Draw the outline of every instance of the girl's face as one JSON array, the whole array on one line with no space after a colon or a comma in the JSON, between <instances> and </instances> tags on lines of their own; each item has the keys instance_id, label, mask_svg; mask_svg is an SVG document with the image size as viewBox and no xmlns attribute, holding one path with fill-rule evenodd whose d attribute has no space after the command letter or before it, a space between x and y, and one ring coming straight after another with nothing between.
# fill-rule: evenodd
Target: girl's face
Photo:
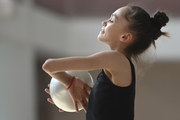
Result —
<instances>
[{"instance_id":1,"label":"girl's face","mask_svg":"<svg viewBox=\"0 0 180 120\"><path fill-rule=\"evenodd\" d=\"M126 10L126 7L122 7L122 8L117 9L111 16L109 19L102 22L102 29L99 34L97 38L98 38L99 41L104 42L110 45L117 45L118 41L119 43L121 38L125 33L126 35L128 28L128 24L129 24L124 17L124 15L123 15Z\"/></svg>"}]
</instances>

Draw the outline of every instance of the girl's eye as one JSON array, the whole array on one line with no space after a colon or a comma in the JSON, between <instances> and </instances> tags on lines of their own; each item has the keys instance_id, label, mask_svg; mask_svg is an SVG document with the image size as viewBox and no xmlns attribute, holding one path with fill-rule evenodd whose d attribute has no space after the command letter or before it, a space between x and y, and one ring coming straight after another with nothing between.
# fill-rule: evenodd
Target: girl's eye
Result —
<instances>
[{"instance_id":1,"label":"girl's eye","mask_svg":"<svg viewBox=\"0 0 180 120\"><path fill-rule=\"evenodd\" d=\"M113 23L113 22L110 18L109 22Z\"/></svg>"}]
</instances>

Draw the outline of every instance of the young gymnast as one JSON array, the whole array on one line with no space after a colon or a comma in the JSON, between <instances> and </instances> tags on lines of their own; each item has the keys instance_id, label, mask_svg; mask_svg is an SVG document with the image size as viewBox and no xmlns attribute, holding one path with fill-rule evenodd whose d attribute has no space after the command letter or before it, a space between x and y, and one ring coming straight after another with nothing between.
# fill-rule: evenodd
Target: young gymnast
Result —
<instances>
[{"instance_id":1,"label":"young gymnast","mask_svg":"<svg viewBox=\"0 0 180 120\"><path fill-rule=\"evenodd\" d=\"M102 29L97 37L99 41L103 42L109 45L110 49L111 50L99 52L89 56L73 57L50 59L46 60L42 67L45 72L51 76L59 80L67 88L71 83L71 86L68 90L74 103L76 110L78 111L77 105L78 101L83 107L86 113L86 120L134 120L134 111L135 89L136 78L135 69L133 64L131 60L136 58L149 48L152 43L155 47L155 41L162 35L167 36L167 33L161 31L161 27L165 26L169 19L164 12L157 11L152 18L145 10L138 6L128 5L129 6L122 7L118 9L113 13L109 19L102 22ZM86 84L77 78L72 80L73 76L65 73L64 71L73 70L83 70L87 71L95 70L102 69L97 78L97 81L92 89ZM49 94L49 89L47 88L44 90ZM52 99L49 98L48 101L53 103ZM86 92L91 90L90 95ZM90 100L87 102L86 97Z\"/></svg>"}]
</instances>

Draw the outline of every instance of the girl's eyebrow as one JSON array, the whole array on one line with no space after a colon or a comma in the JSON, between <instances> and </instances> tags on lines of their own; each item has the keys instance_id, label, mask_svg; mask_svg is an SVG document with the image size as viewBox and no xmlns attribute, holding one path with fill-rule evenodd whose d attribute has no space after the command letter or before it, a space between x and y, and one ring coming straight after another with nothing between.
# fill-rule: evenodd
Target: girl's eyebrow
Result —
<instances>
[{"instance_id":1,"label":"girl's eyebrow","mask_svg":"<svg viewBox=\"0 0 180 120\"><path fill-rule=\"evenodd\" d=\"M113 17L114 16L117 20L118 18L116 14L112 14L111 17Z\"/></svg>"}]
</instances>

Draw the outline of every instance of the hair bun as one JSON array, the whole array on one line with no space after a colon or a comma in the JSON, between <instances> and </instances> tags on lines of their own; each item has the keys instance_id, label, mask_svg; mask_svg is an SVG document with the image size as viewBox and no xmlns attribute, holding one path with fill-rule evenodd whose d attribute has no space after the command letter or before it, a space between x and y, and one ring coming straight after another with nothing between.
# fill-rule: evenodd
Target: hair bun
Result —
<instances>
[{"instance_id":1,"label":"hair bun","mask_svg":"<svg viewBox=\"0 0 180 120\"><path fill-rule=\"evenodd\" d=\"M154 15L154 19L159 23L161 27L167 25L165 24L169 22L169 18L167 16L164 12L157 11Z\"/></svg>"},{"instance_id":2,"label":"hair bun","mask_svg":"<svg viewBox=\"0 0 180 120\"><path fill-rule=\"evenodd\" d=\"M151 20L151 22L153 26L155 29L153 29L154 34L153 39L153 40L157 40L161 35L163 35L167 36L167 33L165 32L161 32L160 28L161 29L164 25L165 27L167 22L168 23L169 22L169 18L167 16L164 12L157 11L154 15L154 17L150 18Z\"/></svg>"}]
</instances>

